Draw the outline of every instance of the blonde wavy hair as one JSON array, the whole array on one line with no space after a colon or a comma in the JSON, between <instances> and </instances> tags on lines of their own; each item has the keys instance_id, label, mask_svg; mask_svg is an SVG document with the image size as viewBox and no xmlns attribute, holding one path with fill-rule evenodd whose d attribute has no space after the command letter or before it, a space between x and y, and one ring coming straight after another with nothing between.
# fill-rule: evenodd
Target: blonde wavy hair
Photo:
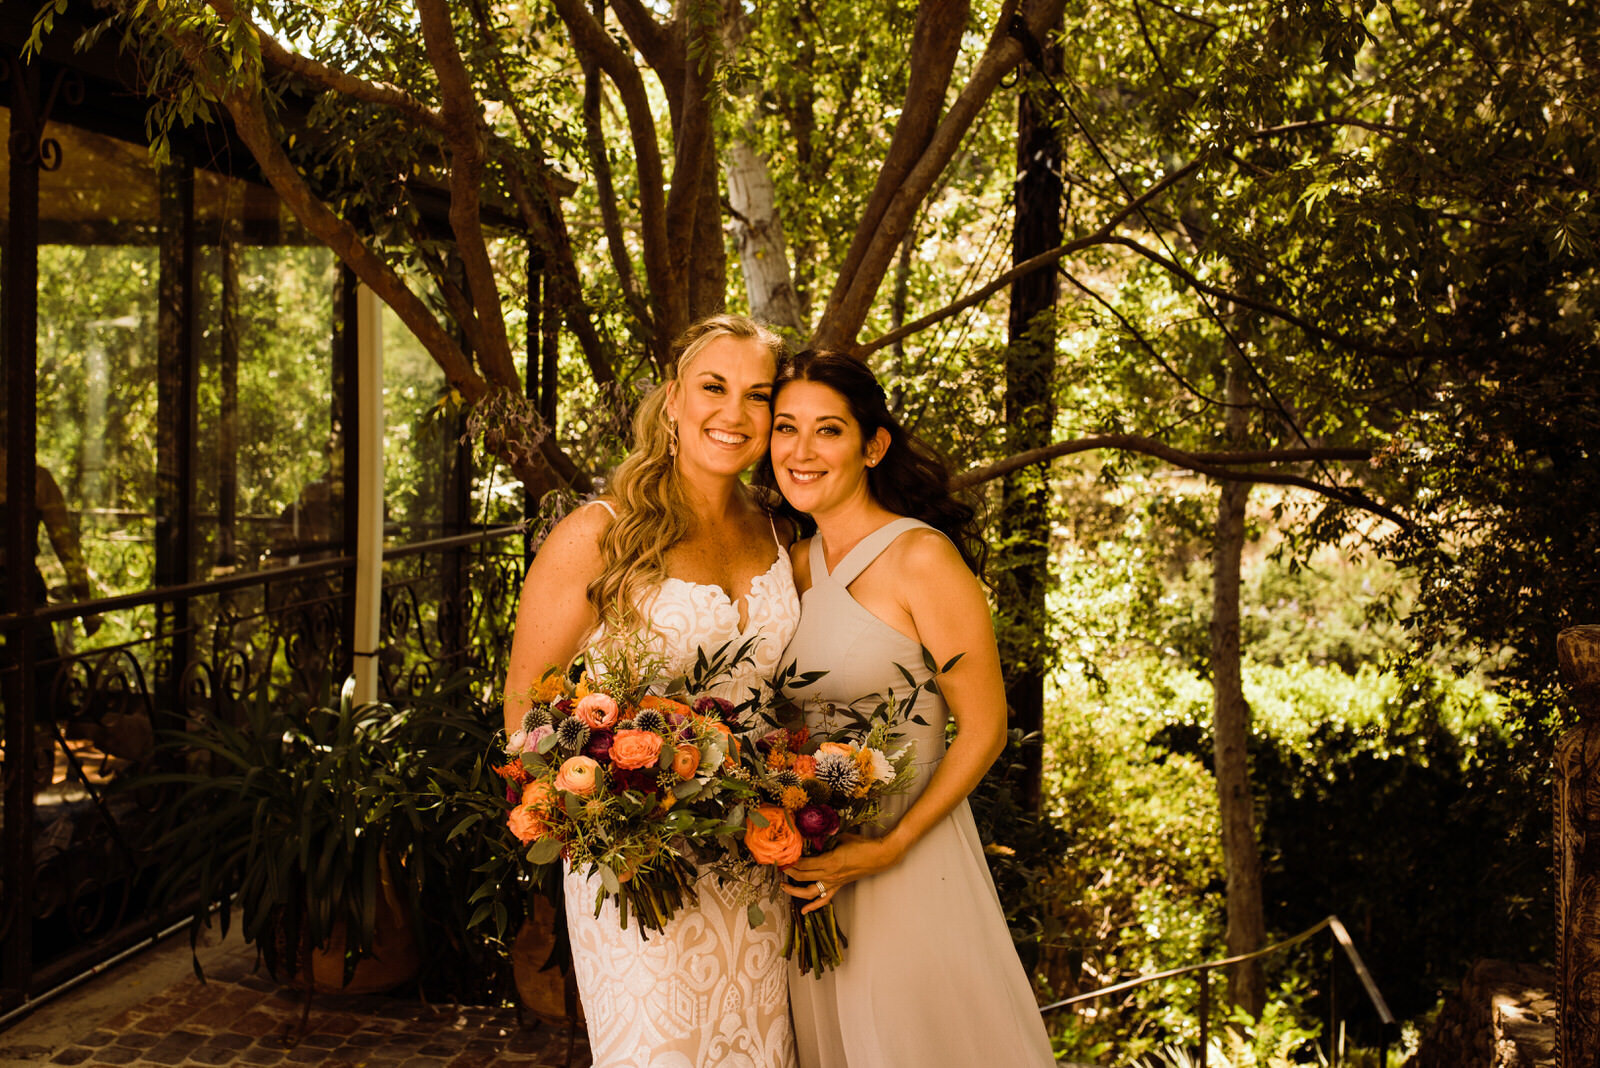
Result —
<instances>
[{"instance_id":1,"label":"blonde wavy hair","mask_svg":"<svg viewBox=\"0 0 1600 1068\"><path fill-rule=\"evenodd\" d=\"M637 605L641 591L665 576L665 553L691 533L690 506L677 473L672 447L677 431L665 407L672 388L692 361L710 344L724 337L756 341L778 361L785 355L785 342L766 325L742 315L723 313L705 317L692 324L673 344L674 359L670 377L645 396L633 419L633 449L613 474L610 489L617 515L599 540L604 570L587 588L586 596L609 633L619 637L633 632L641 621Z\"/></svg>"}]
</instances>

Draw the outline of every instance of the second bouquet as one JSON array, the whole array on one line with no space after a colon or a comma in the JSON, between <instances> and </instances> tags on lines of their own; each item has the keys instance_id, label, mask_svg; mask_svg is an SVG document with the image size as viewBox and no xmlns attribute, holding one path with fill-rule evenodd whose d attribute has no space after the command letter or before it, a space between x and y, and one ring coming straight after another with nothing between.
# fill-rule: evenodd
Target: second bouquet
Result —
<instances>
[{"instance_id":1,"label":"second bouquet","mask_svg":"<svg viewBox=\"0 0 1600 1068\"><path fill-rule=\"evenodd\" d=\"M890 715L876 719L855 731L843 730L819 738L804 726L771 730L757 741L743 759L744 774L753 785L757 801L745 815L744 845L750 862L779 872L805 855L814 855L835 847L843 834L870 831L882 813L885 800L912 787L913 747L899 740ZM848 940L839 926L832 903L808 913L803 911L806 901L791 898L791 918L783 954L794 960L802 973L819 976L841 963Z\"/></svg>"}]
</instances>

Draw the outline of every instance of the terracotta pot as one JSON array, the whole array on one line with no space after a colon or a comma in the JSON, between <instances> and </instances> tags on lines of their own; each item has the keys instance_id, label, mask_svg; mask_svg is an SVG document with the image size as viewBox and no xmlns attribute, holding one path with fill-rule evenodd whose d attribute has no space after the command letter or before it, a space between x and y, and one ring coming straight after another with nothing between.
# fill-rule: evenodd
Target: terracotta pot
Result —
<instances>
[{"instance_id":1,"label":"terracotta pot","mask_svg":"<svg viewBox=\"0 0 1600 1068\"><path fill-rule=\"evenodd\" d=\"M420 969L420 958L416 941L405 907L393 885L386 861L380 869L380 892L377 902L372 955L358 962L348 984L343 983L344 955L346 943L346 929L343 923L336 925L327 946L311 952L311 973L316 993L365 994L384 992L414 980Z\"/></svg>"},{"instance_id":2,"label":"terracotta pot","mask_svg":"<svg viewBox=\"0 0 1600 1068\"><path fill-rule=\"evenodd\" d=\"M556 924L564 922L547 900L541 897L536 899L532 911L515 938L511 951L514 979L520 1001L526 1010L541 1019L552 1022L583 1024L584 1016L571 975L558 967L546 967L556 942ZM568 1013L569 996L573 1014Z\"/></svg>"}]
</instances>

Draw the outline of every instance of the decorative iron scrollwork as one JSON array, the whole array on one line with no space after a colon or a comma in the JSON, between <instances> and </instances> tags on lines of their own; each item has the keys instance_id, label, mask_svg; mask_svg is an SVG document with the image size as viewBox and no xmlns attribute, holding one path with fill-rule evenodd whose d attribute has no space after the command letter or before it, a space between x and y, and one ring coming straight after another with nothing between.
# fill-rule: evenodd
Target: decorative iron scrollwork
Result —
<instances>
[{"instance_id":1,"label":"decorative iron scrollwork","mask_svg":"<svg viewBox=\"0 0 1600 1068\"><path fill-rule=\"evenodd\" d=\"M43 135L59 98L74 106L82 104L86 86L77 72L64 68L56 70L42 104L32 96L28 73L19 56L7 54L5 63L0 65L0 81L9 81L13 86L10 129L8 148L13 165L37 165L42 171L51 172L58 170L64 159L58 139Z\"/></svg>"}]
</instances>

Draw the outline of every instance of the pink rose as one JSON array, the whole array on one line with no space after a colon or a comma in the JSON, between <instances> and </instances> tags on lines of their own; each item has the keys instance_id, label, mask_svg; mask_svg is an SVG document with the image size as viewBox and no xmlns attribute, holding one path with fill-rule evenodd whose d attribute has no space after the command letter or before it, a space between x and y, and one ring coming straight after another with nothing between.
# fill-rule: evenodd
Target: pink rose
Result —
<instances>
[{"instance_id":1,"label":"pink rose","mask_svg":"<svg viewBox=\"0 0 1600 1068\"><path fill-rule=\"evenodd\" d=\"M561 766L554 781L555 788L586 798L594 791L600 765L590 757L579 755L568 758Z\"/></svg>"},{"instance_id":2,"label":"pink rose","mask_svg":"<svg viewBox=\"0 0 1600 1068\"><path fill-rule=\"evenodd\" d=\"M597 692L588 694L579 700L574 714L592 729L611 728L616 722L619 715L619 709L615 700L606 693Z\"/></svg>"},{"instance_id":3,"label":"pink rose","mask_svg":"<svg viewBox=\"0 0 1600 1068\"><path fill-rule=\"evenodd\" d=\"M653 732L640 730L624 730L616 732L610 752L611 763L616 767L629 770L649 767L659 760L662 741L661 737Z\"/></svg>"}]
</instances>

